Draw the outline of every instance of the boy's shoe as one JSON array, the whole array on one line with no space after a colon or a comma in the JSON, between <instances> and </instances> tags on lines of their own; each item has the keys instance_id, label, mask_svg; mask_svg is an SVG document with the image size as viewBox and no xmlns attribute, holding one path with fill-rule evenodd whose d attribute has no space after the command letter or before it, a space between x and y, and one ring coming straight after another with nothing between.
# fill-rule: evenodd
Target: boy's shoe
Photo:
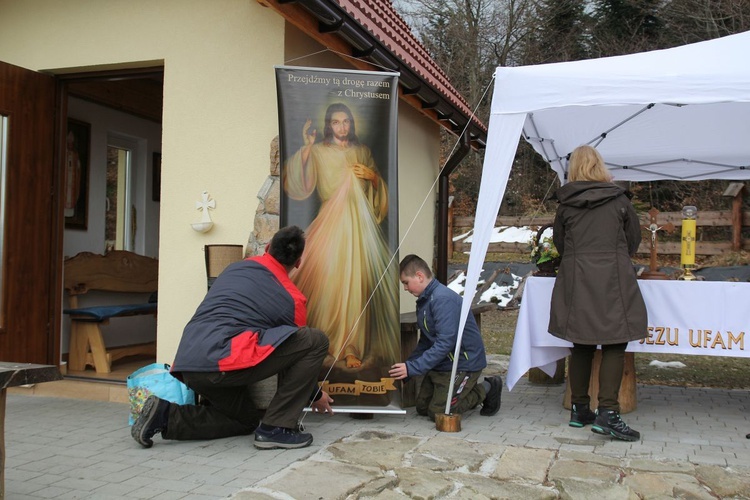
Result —
<instances>
[{"instance_id":1,"label":"boy's shoe","mask_svg":"<svg viewBox=\"0 0 750 500\"><path fill-rule=\"evenodd\" d=\"M503 382L501 377L498 375L487 379L491 389L488 391L484 400L480 411L480 415L485 416L493 416L498 413L501 405L501 400L502 386Z\"/></svg>"},{"instance_id":2,"label":"boy's shoe","mask_svg":"<svg viewBox=\"0 0 750 500\"><path fill-rule=\"evenodd\" d=\"M131 428L131 436L140 444L146 448L150 448L153 444L152 438L156 434L161 432L166 429L168 410L170 403L155 396L149 396L144 404L138 417Z\"/></svg>"},{"instance_id":3,"label":"boy's shoe","mask_svg":"<svg viewBox=\"0 0 750 500\"><path fill-rule=\"evenodd\" d=\"M258 426L255 431L254 447L261 449L272 449L276 448L291 449L301 448L309 446L313 440L313 436L308 433L304 433L297 430L281 427L275 427L271 430L265 430Z\"/></svg>"},{"instance_id":4,"label":"boy's shoe","mask_svg":"<svg viewBox=\"0 0 750 500\"><path fill-rule=\"evenodd\" d=\"M592 427L593 432L604 435L610 435L618 439L629 441L638 441L640 438L640 433L632 429L623 422L618 411L610 410L600 410L597 415L594 423Z\"/></svg>"},{"instance_id":5,"label":"boy's shoe","mask_svg":"<svg viewBox=\"0 0 750 500\"><path fill-rule=\"evenodd\" d=\"M594 423L597 416L598 415L591 410L589 404L572 404L569 426L580 428L590 424Z\"/></svg>"}]
</instances>

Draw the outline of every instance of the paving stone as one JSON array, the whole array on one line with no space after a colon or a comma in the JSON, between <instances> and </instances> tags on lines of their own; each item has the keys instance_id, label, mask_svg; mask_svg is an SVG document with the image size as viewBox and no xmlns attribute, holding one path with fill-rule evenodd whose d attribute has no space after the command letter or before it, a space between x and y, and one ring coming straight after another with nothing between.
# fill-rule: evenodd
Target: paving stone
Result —
<instances>
[{"instance_id":1,"label":"paving stone","mask_svg":"<svg viewBox=\"0 0 750 500\"><path fill-rule=\"evenodd\" d=\"M238 500L275 500L279 497L271 494L260 491L252 490L244 490L234 494L231 498Z\"/></svg>"},{"instance_id":2,"label":"paving stone","mask_svg":"<svg viewBox=\"0 0 750 500\"><path fill-rule=\"evenodd\" d=\"M695 465L688 462L668 461L661 461L642 459L631 459L628 463L628 468L630 469L651 472L671 472L692 474L695 470Z\"/></svg>"},{"instance_id":3,"label":"paving stone","mask_svg":"<svg viewBox=\"0 0 750 500\"><path fill-rule=\"evenodd\" d=\"M578 451L573 451L561 450L558 455L558 459L590 462L601 465L618 467L621 462L619 459L613 457L601 456L590 453L586 453Z\"/></svg>"},{"instance_id":4,"label":"paving stone","mask_svg":"<svg viewBox=\"0 0 750 500\"><path fill-rule=\"evenodd\" d=\"M448 473L448 477L462 486L459 492L464 491L477 494L473 497L469 496L464 498L481 498L486 497L496 499L552 500L558 497L557 491L553 488L546 486L529 484L522 482L495 479L476 474L466 474L455 472Z\"/></svg>"},{"instance_id":5,"label":"paving stone","mask_svg":"<svg viewBox=\"0 0 750 500\"><path fill-rule=\"evenodd\" d=\"M477 471L480 467L489 457L501 455L505 448L486 443L467 441L460 439L438 435L430 439L416 448L411 455L411 466L426 468L432 470L455 470L461 468L471 472Z\"/></svg>"},{"instance_id":6,"label":"paving stone","mask_svg":"<svg viewBox=\"0 0 750 500\"><path fill-rule=\"evenodd\" d=\"M497 497L488 497L468 487L462 488L457 492L451 494L451 500L455 499L460 500L493 500L493 498L499 498Z\"/></svg>"},{"instance_id":7,"label":"paving stone","mask_svg":"<svg viewBox=\"0 0 750 500\"><path fill-rule=\"evenodd\" d=\"M500 479L510 479L521 478L539 483L543 483L547 476L547 471L554 456L554 452L549 450L541 449L513 448L508 446L498 462L496 467L490 476Z\"/></svg>"},{"instance_id":8,"label":"paving stone","mask_svg":"<svg viewBox=\"0 0 750 500\"><path fill-rule=\"evenodd\" d=\"M619 500L639 500L638 496L632 489L627 486L619 484L604 484L599 482L583 481L577 479L565 478L556 481L557 487L560 493L560 498L564 500L596 499Z\"/></svg>"},{"instance_id":9,"label":"paving stone","mask_svg":"<svg viewBox=\"0 0 750 500\"><path fill-rule=\"evenodd\" d=\"M398 489L410 498L417 500L429 500L447 495L454 489L454 483L445 475L440 473L422 469L408 467L394 469L398 478Z\"/></svg>"},{"instance_id":10,"label":"paving stone","mask_svg":"<svg viewBox=\"0 0 750 500\"><path fill-rule=\"evenodd\" d=\"M298 499L307 498L343 499L374 479L381 476L380 469L336 462L324 462L312 460L298 462L266 481L262 481L260 485L265 489L274 492L282 493Z\"/></svg>"},{"instance_id":11,"label":"paving stone","mask_svg":"<svg viewBox=\"0 0 750 500\"><path fill-rule=\"evenodd\" d=\"M385 471L401 465L405 455L412 450L422 441L418 438L389 433L373 432L358 433L359 434L328 446L327 451L335 458L340 461L367 466L379 467Z\"/></svg>"},{"instance_id":12,"label":"paving stone","mask_svg":"<svg viewBox=\"0 0 750 500\"><path fill-rule=\"evenodd\" d=\"M372 497L356 497L359 499L388 500L401 500L409 498L409 497L401 492L397 489L393 490L385 490Z\"/></svg>"},{"instance_id":13,"label":"paving stone","mask_svg":"<svg viewBox=\"0 0 750 500\"><path fill-rule=\"evenodd\" d=\"M686 474L637 472L632 475L626 476L623 480L622 484L630 487L643 498L665 497L674 498L689 498L699 500L708 500L715 499L693 476Z\"/></svg>"},{"instance_id":14,"label":"paving stone","mask_svg":"<svg viewBox=\"0 0 750 500\"><path fill-rule=\"evenodd\" d=\"M708 486L713 492L722 497L729 497L750 498L750 471L739 468L727 468L709 465L696 466L696 478L700 481Z\"/></svg>"},{"instance_id":15,"label":"paving stone","mask_svg":"<svg viewBox=\"0 0 750 500\"><path fill-rule=\"evenodd\" d=\"M548 477L550 481L555 481L569 479L574 479L579 481L596 483L604 485L617 483L622 475L622 471L617 467L607 466L592 462L586 462L574 460L557 460L550 468Z\"/></svg>"},{"instance_id":16,"label":"paving stone","mask_svg":"<svg viewBox=\"0 0 750 500\"><path fill-rule=\"evenodd\" d=\"M371 420L354 420L344 414L331 417L307 414L304 423L316 438L312 446L298 450L255 450L246 436L205 441L180 442L157 439L154 447L146 451L132 440L126 420L127 404L8 394L6 421L6 485L9 498L119 498L204 499L241 491L247 499L329 498L402 500L412 495L460 499L505 498L634 498L634 487L612 482L605 471L604 481L591 481L593 472L615 468L640 488L654 487L644 498L706 498L706 491L716 498L750 500L750 441L744 437L750 430L750 401L745 390L734 390L639 386L639 408L625 419L649 437L643 442L625 443L566 426L568 412L561 408L564 387L532 386L522 378L512 392L504 392L501 412L493 418L481 418L476 410L467 414L462 432L441 434L429 420L416 416L412 407L403 415L377 415ZM420 470L412 475L426 478L434 484L415 486L395 476L395 468ZM667 479L669 474L696 478L702 490L691 480L679 485L673 479L653 486L646 473ZM579 463L569 475L563 478L563 462ZM394 454L371 460L371 454L387 454L392 445L400 448ZM276 481L295 494L266 488ZM84 489L95 485L89 481L101 481L107 484L89 492ZM346 452L337 458L331 450L335 446ZM427 490L442 479L444 488ZM513 461L524 471L509 469ZM700 434L702 444L695 444L695 433Z\"/></svg>"},{"instance_id":17,"label":"paving stone","mask_svg":"<svg viewBox=\"0 0 750 500\"><path fill-rule=\"evenodd\" d=\"M367 483L357 492L357 498L369 498L374 497L387 490L392 490L398 486L398 478L394 475L391 476L379 477Z\"/></svg>"}]
</instances>

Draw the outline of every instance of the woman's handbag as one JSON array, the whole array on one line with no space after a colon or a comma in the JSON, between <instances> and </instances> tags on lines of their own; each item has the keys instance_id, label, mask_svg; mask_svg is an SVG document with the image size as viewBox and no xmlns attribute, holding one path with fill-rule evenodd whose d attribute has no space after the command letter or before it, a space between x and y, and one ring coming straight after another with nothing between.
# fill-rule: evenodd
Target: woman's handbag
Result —
<instances>
[{"instance_id":1,"label":"woman's handbag","mask_svg":"<svg viewBox=\"0 0 750 500\"><path fill-rule=\"evenodd\" d=\"M170 373L170 364L153 363L137 370L127 377L127 386L130 404L129 424L133 425L140 412L143 405L149 396L154 395L162 399L179 404L195 404L195 393Z\"/></svg>"}]
</instances>

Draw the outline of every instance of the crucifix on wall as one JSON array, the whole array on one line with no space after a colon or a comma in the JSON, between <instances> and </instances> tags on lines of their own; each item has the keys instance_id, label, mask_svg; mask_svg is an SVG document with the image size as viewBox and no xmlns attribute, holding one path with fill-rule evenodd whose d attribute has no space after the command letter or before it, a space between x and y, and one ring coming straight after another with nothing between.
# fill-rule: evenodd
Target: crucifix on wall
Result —
<instances>
[{"instance_id":1,"label":"crucifix on wall","mask_svg":"<svg viewBox=\"0 0 750 500\"><path fill-rule=\"evenodd\" d=\"M640 277L643 279L658 279L662 280L669 279L665 272L658 271L657 262L657 232L661 230L671 234L676 227L670 222L659 226L657 222L657 216L659 212L656 208L652 208L649 212L649 223L641 226L651 232L650 243L650 259L649 270L642 273Z\"/></svg>"}]
</instances>

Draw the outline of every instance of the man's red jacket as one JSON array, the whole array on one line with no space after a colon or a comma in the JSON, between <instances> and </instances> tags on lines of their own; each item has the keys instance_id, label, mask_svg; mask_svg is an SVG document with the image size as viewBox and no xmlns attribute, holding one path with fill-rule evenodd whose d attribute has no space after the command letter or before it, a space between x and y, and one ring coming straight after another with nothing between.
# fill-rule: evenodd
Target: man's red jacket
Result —
<instances>
[{"instance_id":1,"label":"man's red jacket","mask_svg":"<svg viewBox=\"0 0 750 500\"><path fill-rule=\"evenodd\" d=\"M179 372L213 372L239 370L257 365L271 354L277 346L301 327L306 326L306 299L300 290L292 283L283 265L267 253L259 257L252 257L228 266L216 280L184 330L172 368L172 373L179 376Z\"/></svg>"}]
</instances>

